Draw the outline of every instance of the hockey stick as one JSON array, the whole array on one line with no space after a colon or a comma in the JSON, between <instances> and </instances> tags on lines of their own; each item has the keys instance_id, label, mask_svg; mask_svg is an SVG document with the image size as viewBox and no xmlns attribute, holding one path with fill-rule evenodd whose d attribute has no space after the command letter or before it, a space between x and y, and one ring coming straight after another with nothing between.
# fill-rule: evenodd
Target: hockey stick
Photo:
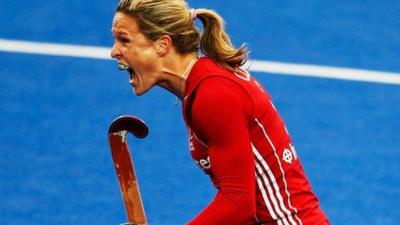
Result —
<instances>
[{"instance_id":1,"label":"hockey stick","mask_svg":"<svg viewBox=\"0 0 400 225\"><path fill-rule=\"evenodd\" d=\"M145 225L147 222L139 188L132 160L131 160L127 138L128 131L138 138L143 138L147 136L148 132L148 128L143 121L133 116L125 115L117 118L110 125L108 132L108 137L115 169L119 182L120 188L124 202L128 219L129 222L124 224L139 225Z\"/></svg>"}]
</instances>

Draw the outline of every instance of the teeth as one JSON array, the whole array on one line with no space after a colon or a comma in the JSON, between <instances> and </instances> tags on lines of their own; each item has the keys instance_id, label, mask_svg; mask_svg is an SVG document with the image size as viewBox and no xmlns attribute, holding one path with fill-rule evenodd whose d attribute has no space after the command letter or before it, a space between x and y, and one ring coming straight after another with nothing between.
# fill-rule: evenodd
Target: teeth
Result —
<instances>
[{"instance_id":1,"label":"teeth","mask_svg":"<svg viewBox=\"0 0 400 225\"><path fill-rule=\"evenodd\" d=\"M118 63L118 69L121 70L128 70L129 68L129 66L121 63Z\"/></svg>"}]
</instances>

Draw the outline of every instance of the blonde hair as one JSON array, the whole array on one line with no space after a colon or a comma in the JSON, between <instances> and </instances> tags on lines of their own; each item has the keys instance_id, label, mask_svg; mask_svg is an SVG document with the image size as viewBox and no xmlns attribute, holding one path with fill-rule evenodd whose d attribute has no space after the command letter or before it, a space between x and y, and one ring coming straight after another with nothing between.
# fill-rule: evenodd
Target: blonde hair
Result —
<instances>
[{"instance_id":1,"label":"blonde hair","mask_svg":"<svg viewBox=\"0 0 400 225\"><path fill-rule=\"evenodd\" d=\"M173 45L176 51L181 54L196 52L200 49L203 54L209 57L214 61L230 70L234 70L245 63L247 59L247 48L243 45L238 49L234 48L227 33L225 32L224 21L221 16L214 11L206 9L198 9L190 11L185 0L121 0L118 5L116 11L124 13L133 16L136 20L142 32L148 39L153 41L157 40L163 35L170 35ZM201 36L193 21L196 17L200 19L204 27Z\"/></svg>"}]
</instances>

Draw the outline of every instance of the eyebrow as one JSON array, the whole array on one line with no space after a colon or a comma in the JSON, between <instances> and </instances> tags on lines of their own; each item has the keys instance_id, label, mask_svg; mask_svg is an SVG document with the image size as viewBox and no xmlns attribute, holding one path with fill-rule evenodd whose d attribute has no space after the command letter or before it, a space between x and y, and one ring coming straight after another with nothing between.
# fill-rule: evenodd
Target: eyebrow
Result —
<instances>
[{"instance_id":1,"label":"eyebrow","mask_svg":"<svg viewBox=\"0 0 400 225\"><path fill-rule=\"evenodd\" d=\"M111 33L115 34L114 33L121 35L121 34L126 35L128 34L128 32L120 31L115 32L115 30L113 29L111 29Z\"/></svg>"}]
</instances>

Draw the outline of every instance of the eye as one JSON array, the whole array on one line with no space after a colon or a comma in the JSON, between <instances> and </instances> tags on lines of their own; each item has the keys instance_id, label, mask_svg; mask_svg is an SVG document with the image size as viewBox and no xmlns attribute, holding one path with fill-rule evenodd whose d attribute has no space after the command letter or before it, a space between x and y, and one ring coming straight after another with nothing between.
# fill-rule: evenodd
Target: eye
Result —
<instances>
[{"instance_id":1,"label":"eye","mask_svg":"<svg viewBox=\"0 0 400 225\"><path fill-rule=\"evenodd\" d=\"M119 39L122 44L126 44L130 43L130 39L129 39L126 37L120 37Z\"/></svg>"}]
</instances>

